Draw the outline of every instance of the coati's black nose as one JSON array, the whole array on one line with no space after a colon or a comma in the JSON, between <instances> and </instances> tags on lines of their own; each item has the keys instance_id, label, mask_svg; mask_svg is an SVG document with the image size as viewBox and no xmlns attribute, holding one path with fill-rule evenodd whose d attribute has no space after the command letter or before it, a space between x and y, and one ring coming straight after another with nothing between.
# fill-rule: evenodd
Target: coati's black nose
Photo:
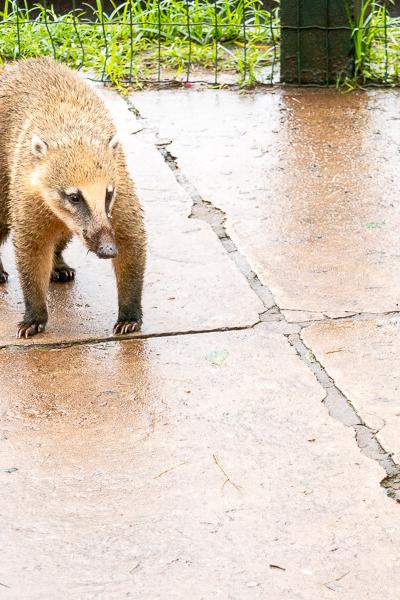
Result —
<instances>
[{"instance_id":1,"label":"coati's black nose","mask_svg":"<svg viewBox=\"0 0 400 600\"><path fill-rule=\"evenodd\" d=\"M100 259L110 259L116 257L118 252L114 233L109 227L101 227L101 228L84 236L88 249L96 254Z\"/></svg>"},{"instance_id":2,"label":"coati's black nose","mask_svg":"<svg viewBox=\"0 0 400 600\"><path fill-rule=\"evenodd\" d=\"M117 250L116 245L111 242L106 243L100 244L98 248L96 253L99 258L105 259L109 259L113 258L117 256Z\"/></svg>"}]
</instances>

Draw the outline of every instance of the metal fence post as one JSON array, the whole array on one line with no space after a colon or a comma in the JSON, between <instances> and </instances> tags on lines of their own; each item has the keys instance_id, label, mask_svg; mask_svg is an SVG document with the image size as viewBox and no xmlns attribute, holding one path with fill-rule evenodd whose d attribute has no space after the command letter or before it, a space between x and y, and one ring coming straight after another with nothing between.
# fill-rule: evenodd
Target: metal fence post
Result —
<instances>
[{"instance_id":1,"label":"metal fence post","mask_svg":"<svg viewBox=\"0 0 400 600\"><path fill-rule=\"evenodd\" d=\"M286 83L309 84L328 84L335 83L340 76L351 75L353 68L353 63L350 19L354 16L354 5L360 0L281 0L281 24L282 28L281 43L281 81Z\"/></svg>"}]
</instances>

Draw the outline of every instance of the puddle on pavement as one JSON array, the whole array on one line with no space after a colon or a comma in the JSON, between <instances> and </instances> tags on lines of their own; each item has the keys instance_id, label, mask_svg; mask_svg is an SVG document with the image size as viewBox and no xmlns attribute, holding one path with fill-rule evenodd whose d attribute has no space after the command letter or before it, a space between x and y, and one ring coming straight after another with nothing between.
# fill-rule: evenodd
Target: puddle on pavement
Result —
<instances>
[{"instance_id":1,"label":"puddle on pavement","mask_svg":"<svg viewBox=\"0 0 400 600\"><path fill-rule=\"evenodd\" d=\"M10 432L18 432L16 443L19 448L26 444L35 446L36 460L40 463L40 455L44 453L48 458L43 462L49 465L77 462L89 465L103 454L106 447L122 448L129 438L129 445L133 447L149 437L167 406L160 397L159 379L152 368L152 361L145 341L138 341L130 345L124 343L106 345L80 346L73 349L49 349L11 352L7 360L18 362L18 369L2 377L2 399L3 427Z\"/></svg>"}]
</instances>

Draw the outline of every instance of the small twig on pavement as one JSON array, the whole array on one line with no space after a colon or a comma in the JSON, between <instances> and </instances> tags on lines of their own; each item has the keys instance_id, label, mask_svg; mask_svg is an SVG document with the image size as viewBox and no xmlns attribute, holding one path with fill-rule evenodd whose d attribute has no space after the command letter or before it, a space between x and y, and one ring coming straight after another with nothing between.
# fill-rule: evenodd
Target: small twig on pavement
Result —
<instances>
[{"instance_id":1,"label":"small twig on pavement","mask_svg":"<svg viewBox=\"0 0 400 600\"><path fill-rule=\"evenodd\" d=\"M343 591L343 589L341 586L337 586L337 583L347 576L351 571L347 571L349 572L346 572L342 575L330 581L324 583L323 585L329 589L333 591Z\"/></svg>"},{"instance_id":2,"label":"small twig on pavement","mask_svg":"<svg viewBox=\"0 0 400 600\"><path fill-rule=\"evenodd\" d=\"M181 463L170 468L165 470L153 478L156 479L162 476L167 473L172 471L177 468L186 464L188 464L188 461L185 461Z\"/></svg>"},{"instance_id":3,"label":"small twig on pavement","mask_svg":"<svg viewBox=\"0 0 400 600\"><path fill-rule=\"evenodd\" d=\"M269 564L269 566L271 569L275 569L283 571L287 571L285 570L287 569L279 565L275 564Z\"/></svg>"},{"instance_id":4,"label":"small twig on pavement","mask_svg":"<svg viewBox=\"0 0 400 600\"><path fill-rule=\"evenodd\" d=\"M336 582L340 581L350 573L352 571L347 571L349 572L346 572L342 575L336 578L335 577L335 581L338 581Z\"/></svg>"},{"instance_id":5,"label":"small twig on pavement","mask_svg":"<svg viewBox=\"0 0 400 600\"><path fill-rule=\"evenodd\" d=\"M219 468L225 477L225 480L222 485L222 490L226 484L229 483L238 491L240 492L242 488L241 487L241 486L232 481L220 463L216 455L214 453L213 455L213 459L218 468Z\"/></svg>"}]
</instances>

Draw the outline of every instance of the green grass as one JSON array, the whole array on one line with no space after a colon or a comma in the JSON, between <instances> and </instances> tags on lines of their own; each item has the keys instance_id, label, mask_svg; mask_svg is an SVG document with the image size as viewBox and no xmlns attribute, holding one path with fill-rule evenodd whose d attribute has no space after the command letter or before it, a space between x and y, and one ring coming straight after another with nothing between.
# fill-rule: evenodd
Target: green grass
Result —
<instances>
[{"instance_id":1,"label":"green grass","mask_svg":"<svg viewBox=\"0 0 400 600\"><path fill-rule=\"evenodd\" d=\"M215 75L216 61L219 72L234 73L237 83L252 84L269 79L272 65L278 65L279 24L277 9L270 12L263 9L260 0L241 0L237 3L230 0L160 0L126 1L118 5L114 3L112 12L105 13L99 1L88 12L78 11L62 15L56 14L52 8L46 9L39 3L32 10L27 7L17 10L16 1L6 0L4 10L0 15L0 60L5 61L19 57L51 55L77 68L83 68L121 88L128 82L138 86L152 81L181 78L190 71L195 79L199 77L195 70Z\"/></svg>"},{"instance_id":2,"label":"green grass","mask_svg":"<svg viewBox=\"0 0 400 600\"><path fill-rule=\"evenodd\" d=\"M360 15L357 22L352 22L355 60L355 68L354 77L346 79L345 84L349 89L373 83L380 84L396 85L400 83L400 18L390 16L386 6L382 2L375 0L364 0Z\"/></svg>"}]
</instances>

